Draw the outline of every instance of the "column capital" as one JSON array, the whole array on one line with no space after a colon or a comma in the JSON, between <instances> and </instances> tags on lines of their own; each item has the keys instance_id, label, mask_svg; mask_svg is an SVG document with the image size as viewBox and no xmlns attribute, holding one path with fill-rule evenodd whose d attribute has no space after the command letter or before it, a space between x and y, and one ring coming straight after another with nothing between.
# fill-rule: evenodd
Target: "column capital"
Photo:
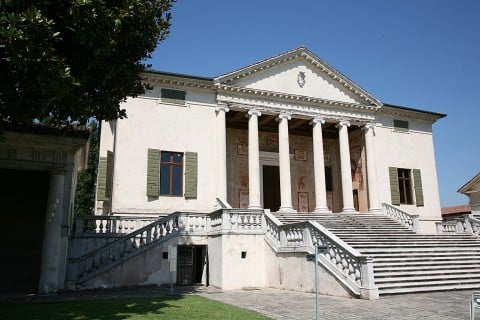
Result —
<instances>
[{"instance_id":1,"label":"column capital","mask_svg":"<svg viewBox=\"0 0 480 320\"><path fill-rule=\"evenodd\" d=\"M350 121L346 120L340 120L336 126L339 127L350 127L351 124Z\"/></svg>"},{"instance_id":2,"label":"column capital","mask_svg":"<svg viewBox=\"0 0 480 320\"><path fill-rule=\"evenodd\" d=\"M376 125L376 123L368 122L370 123L366 123L364 126L365 129L375 129Z\"/></svg>"},{"instance_id":3,"label":"column capital","mask_svg":"<svg viewBox=\"0 0 480 320\"><path fill-rule=\"evenodd\" d=\"M279 114L276 119L277 119L277 121L281 119L284 119L291 120L291 118L292 118L290 113L283 112Z\"/></svg>"},{"instance_id":4,"label":"column capital","mask_svg":"<svg viewBox=\"0 0 480 320\"><path fill-rule=\"evenodd\" d=\"M215 110L217 113L222 112L229 112L229 107L226 105L220 105L216 107Z\"/></svg>"},{"instance_id":5,"label":"column capital","mask_svg":"<svg viewBox=\"0 0 480 320\"><path fill-rule=\"evenodd\" d=\"M247 117L254 116L260 117L261 116L261 112L257 109L250 109L247 114Z\"/></svg>"},{"instance_id":6,"label":"column capital","mask_svg":"<svg viewBox=\"0 0 480 320\"><path fill-rule=\"evenodd\" d=\"M325 123L325 119L321 117L315 117L317 118L313 118L309 123L310 125L317 124L323 125Z\"/></svg>"}]
</instances>

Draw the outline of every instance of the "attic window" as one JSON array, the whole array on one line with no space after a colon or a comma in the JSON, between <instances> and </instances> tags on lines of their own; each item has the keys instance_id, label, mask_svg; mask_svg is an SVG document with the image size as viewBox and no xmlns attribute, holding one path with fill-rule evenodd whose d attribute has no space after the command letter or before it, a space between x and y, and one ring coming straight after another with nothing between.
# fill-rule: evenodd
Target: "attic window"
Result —
<instances>
[{"instance_id":1,"label":"attic window","mask_svg":"<svg viewBox=\"0 0 480 320\"><path fill-rule=\"evenodd\" d=\"M397 131L401 131L408 132L409 130L409 122L404 120L399 120L395 119L393 120L394 124L394 129Z\"/></svg>"},{"instance_id":2,"label":"attic window","mask_svg":"<svg viewBox=\"0 0 480 320\"><path fill-rule=\"evenodd\" d=\"M169 89L162 88L161 91L161 101L164 102L176 104L181 105L185 105L185 99L186 93L185 91Z\"/></svg>"}]
</instances>

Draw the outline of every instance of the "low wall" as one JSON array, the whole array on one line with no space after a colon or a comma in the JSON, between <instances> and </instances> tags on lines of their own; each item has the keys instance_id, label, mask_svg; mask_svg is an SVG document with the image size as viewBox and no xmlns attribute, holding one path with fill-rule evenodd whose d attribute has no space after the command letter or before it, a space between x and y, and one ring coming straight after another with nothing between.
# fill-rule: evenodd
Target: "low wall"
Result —
<instances>
[{"instance_id":1,"label":"low wall","mask_svg":"<svg viewBox=\"0 0 480 320\"><path fill-rule=\"evenodd\" d=\"M267 243L265 246L265 254L266 286L268 287L294 291L309 292L315 292L315 268L314 261L307 261L306 257L307 252L276 252ZM352 297L350 293L326 270L319 264L318 268L319 282L319 293L326 295L345 297Z\"/></svg>"}]
</instances>

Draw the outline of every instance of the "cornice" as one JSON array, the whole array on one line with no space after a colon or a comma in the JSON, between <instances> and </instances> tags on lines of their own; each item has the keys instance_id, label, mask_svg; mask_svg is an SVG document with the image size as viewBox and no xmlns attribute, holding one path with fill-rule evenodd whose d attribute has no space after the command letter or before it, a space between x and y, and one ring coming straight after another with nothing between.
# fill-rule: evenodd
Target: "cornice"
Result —
<instances>
[{"instance_id":1,"label":"cornice","mask_svg":"<svg viewBox=\"0 0 480 320\"><path fill-rule=\"evenodd\" d=\"M193 77L184 75L177 74L163 73L158 72L158 73L149 72L142 75L142 79L149 82L169 85L174 86L197 88L212 90L214 90L213 80L208 78Z\"/></svg>"},{"instance_id":2,"label":"cornice","mask_svg":"<svg viewBox=\"0 0 480 320\"><path fill-rule=\"evenodd\" d=\"M361 110L364 111L376 112L379 108L376 106L353 103L339 101L292 94L249 88L239 87L224 85L217 85L216 87L218 92L225 92L237 96L248 96L248 97L260 100L270 100L275 99L284 102L292 102L310 105L325 105L334 107L338 107Z\"/></svg>"},{"instance_id":3,"label":"cornice","mask_svg":"<svg viewBox=\"0 0 480 320\"><path fill-rule=\"evenodd\" d=\"M286 100L284 101L268 99L263 100L259 100L258 97L246 95L225 95L217 94L217 102L228 105L230 110L237 110L248 111L254 109L259 111L263 114L279 114L287 112L296 118L311 119L320 117L330 122L337 122L340 120L348 120L355 124L374 121L375 117L374 112L365 112L366 110L328 106L316 104L301 104Z\"/></svg>"},{"instance_id":4,"label":"cornice","mask_svg":"<svg viewBox=\"0 0 480 320\"><path fill-rule=\"evenodd\" d=\"M246 67L218 77L214 78L215 85L224 84L229 84L235 81L253 74L287 62L296 59L302 58L311 64L333 80L366 102L380 108L382 103L352 81L347 77L333 67L328 64L304 47L300 47L269 59L264 60Z\"/></svg>"},{"instance_id":5,"label":"cornice","mask_svg":"<svg viewBox=\"0 0 480 320\"><path fill-rule=\"evenodd\" d=\"M384 104L381 109L377 110L379 114L384 114L390 116L394 116L408 118L413 118L422 120L434 123L438 120L446 116L447 115L437 113L420 110L404 107L390 105Z\"/></svg>"}]
</instances>

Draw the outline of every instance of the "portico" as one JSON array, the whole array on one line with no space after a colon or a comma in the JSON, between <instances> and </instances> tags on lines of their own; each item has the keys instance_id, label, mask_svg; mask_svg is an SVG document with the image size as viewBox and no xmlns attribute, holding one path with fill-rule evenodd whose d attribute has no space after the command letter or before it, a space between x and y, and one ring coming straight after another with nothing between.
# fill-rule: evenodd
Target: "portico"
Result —
<instances>
[{"instance_id":1,"label":"portico","mask_svg":"<svg viewBox=\"0 0 480 320\"><path fill-rule=\"evenodd\" d=\"M374 153L373 142L370 138L374 126L368 122L333 118L322 115L293 114L285 112L275 113L268 109L250 108L249 106L229 105L229 111L225 118L225 129L217 131L227 133L225 152L227 179L227 188L224 192L227 196L227 200L233 207L246 208L263 208L281 212L365 212L380 208L376 190L370 190L370 186L377 187L374 160L368 161L365 156ZM268 183L266 179L277 180L278 187L274 182ZM356 160L350 153L358 153ZM352 149L351 139L356 142ZM357 167L361 168L362 172L356 172ZM374 171L369 175L368 170Z\"/></svg>"}]
</instances>

